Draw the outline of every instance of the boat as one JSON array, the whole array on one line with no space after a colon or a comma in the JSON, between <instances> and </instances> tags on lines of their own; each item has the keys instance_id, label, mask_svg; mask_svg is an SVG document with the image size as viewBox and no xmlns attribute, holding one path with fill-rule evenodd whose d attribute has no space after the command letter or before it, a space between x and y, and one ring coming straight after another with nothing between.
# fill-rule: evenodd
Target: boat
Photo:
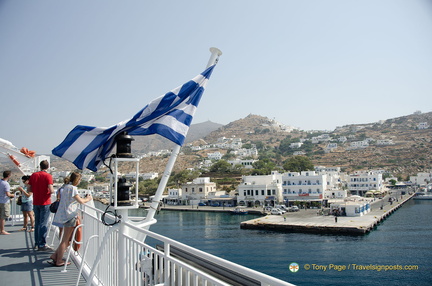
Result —
<instances>
[{"instance_id":1,"label":"boat","mask_svg":"<svg viewBox=\"0 0 432 286\"><path fill-rule=\"evenodd\" d=\"M139 163L140 159L132 155L130 143L133 139L125 133L120 136L116 136L117 153L109 159L110 179L109 202L105 211L96 208L92 201L79 206L80 225L76 227L71 237L74 238L71 244L77 243L82 246L76 251L69 247L67 256L62 272L67 272L68 263L71 259L79 269L78 282L83 275L88 285L113 286L128 285L132 286L151 285L216 285L220 286L237 285L286 286L294 285L287 282L215 256L149 230L158 221L155 217L160 208L160 203L174 164L180 150L180 144L174 147L169 159L155 195L145 217L131 217L127 211L140 208L138 200L131 200L131 197L139 198L137 186L131 195L129 190L133 183L138 186ZM135 182L130 183L120 176L118 165L132 164L135 169ZM48 226L49 232L48 236L55 239L59 237L59 228L52 224L54 214L50 214ZM207 69L216 63L221 52L216 48L211 48L211 56ZM15 220L21 215L17 207L10 211ZM75 233L78 229L82 234L82 241L75 241ZM11 203L16 206L15 199ZM51 200L56 200L54 195ZM243 210L238 213L244 214Z\"/></svg>"},{"instance_id":2,"label":"boat","mask_svg":"<svg viewBox=\"0 0 432 286\"><path fill-rule=\"evenodd\" d=\"M244 215L248 214L248 210L243 207L238 207L234 208L231 212L231 214L238 215Z\"/></svg>"},{"instance_id":3,"label":"boat","mask_svg":"<svg viewBox=\"0 0 432 286\"><path fill-rule=\"evenodd\" d=\"M420 193L416 193L413 198L415 200L432 200L432 192L418 192Z\"/></svg>"}]
</instances>

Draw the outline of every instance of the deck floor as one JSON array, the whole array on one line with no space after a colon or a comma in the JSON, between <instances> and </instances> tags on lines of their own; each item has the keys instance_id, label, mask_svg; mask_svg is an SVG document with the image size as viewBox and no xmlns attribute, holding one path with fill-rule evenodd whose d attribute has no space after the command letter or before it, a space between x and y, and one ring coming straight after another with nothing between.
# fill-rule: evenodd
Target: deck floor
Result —
<instances>
[{"instance_id":1,"label":"deck floor","mask_svg":"<svg viewBox=\"0 0 432 286\"><path fill-rule=\"evenodd\" d=\"M11 235L0 235L0 285L15 286L30 286L28 285L37 286L41 285L46 286L53 285L54 286L63 285L61 286L76 285L79 270L73 261L67 268L67 272L61 272L65 267L54 267L47 263L53 251L42 252L33 249L34 241L33 232L19 231L22 227L22 222L18 222L13 227L11 221L7 221L5 229ZM53 240L53 232L49 232L50 237L46 239L49 245ZM78 285L87 285L82 275ZM55 239L54 244L50 246L56 249L59 239Z\"/></svg>"}]
</instances>

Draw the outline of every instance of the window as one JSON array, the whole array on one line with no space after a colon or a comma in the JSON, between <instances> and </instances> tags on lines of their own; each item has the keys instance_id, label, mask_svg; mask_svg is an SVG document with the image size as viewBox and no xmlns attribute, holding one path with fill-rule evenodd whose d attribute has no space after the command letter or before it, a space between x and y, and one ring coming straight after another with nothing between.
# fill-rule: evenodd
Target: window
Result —
<instances>
[{"instance_id":1,"label":"window","mask_svg":"<svg viewBox=\"0 0 432 286\"><path fill-rule=\"evenodd\" d=\"M202 188L201 188L199 188L199 192L201 192L202 194L203 190Z\"/></svg>"},{"instance_id":2,"label":"window","mask_svg":"<svg viewBox=\"0 0 432 286\"><path fill-rule=\"evenodd\" d=\"M257 189L255 192L256 197L257 196L259 195L259 191Z\"/></svg>"},{"instance_id":3,"label":"window","mask_svg":"<svg viewBox=\"0 0 432 286\"><path fill-rule=\"evenodd\" d=\"M265 195L265 191L263 190L261 190L261 195L264 196Z\"/></svg>"},{"instance_id":4,"label":"window","mask_svg":"<svg viewBox=\"0 0 432 286\"><path fill-rule=\"evenodd\" d=\"M271 190L267 190L267 195L271 195Z\"/></svg>"}]
</instances>

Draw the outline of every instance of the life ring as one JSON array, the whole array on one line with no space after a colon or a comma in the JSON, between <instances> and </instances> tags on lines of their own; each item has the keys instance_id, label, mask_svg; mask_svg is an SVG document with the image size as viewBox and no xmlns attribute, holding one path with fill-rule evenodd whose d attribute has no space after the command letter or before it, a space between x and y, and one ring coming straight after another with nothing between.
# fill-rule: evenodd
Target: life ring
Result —
<instances>
[{"instance_id":1,"label":"life ring","mask_svg":"<svg viewBox=\"0 0 432 286\"><path fill-rule=\"evenodd\" d=\"M78 251L81 245L80 243L82 240L82 227L78 227L81 223L81 218L80 220L79 215L76 220L76 226L75 236L73 240L72 249L73 247L74 251ZM77 242L79 243L76 243Z\"/></svg>"},{"instance_id":2,"label":"life ring","mask_svg":"<svg viewBox=\"0 0 432 286\"><path fill-rule=\"evenodd\" d=\"M20 167L21 164L19 162L14 156L9 154L9 157L13 162L16 166Z\"/></svg>"}]
</instances>

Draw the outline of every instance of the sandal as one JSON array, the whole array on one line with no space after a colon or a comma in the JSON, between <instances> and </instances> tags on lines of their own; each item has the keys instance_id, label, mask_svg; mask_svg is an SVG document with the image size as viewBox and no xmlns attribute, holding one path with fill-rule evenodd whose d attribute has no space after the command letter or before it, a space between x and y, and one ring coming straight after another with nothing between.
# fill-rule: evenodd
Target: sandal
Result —
<instances>
[{"instance_id":1,"label":"sandal","mask_svg":"<svg viewBox=\"0 0 432 286\"><path fill-rule=\"evenodd\" d=\"M47 262L47 263L53 266L57 267L61 267L65 266L65 265L64 261L63 263L59 265L58 266L54 260L50 260L48 261ZM71 263L72 262L68 262L67 265L70 265Z\"/></svg>"},{"instance_id":2,"label":"sandal","mask_svg":"<svg viewBox=\"0 0 432 286\"><path fill-rule=\"evenodd\" d=\"M19 230L19 231L23 231L27 230L27 227L24 227Z\"/></svg>"},{"instance_id":3,"label":"sandal","mask_svg":"<svg viewBox=\"0 0 432 286\"><path fill-rule=\"evenodd\" d=\"M31 228L31 229L26 232L34 232L34 228Z\"/></svg>"}]
</instances>

